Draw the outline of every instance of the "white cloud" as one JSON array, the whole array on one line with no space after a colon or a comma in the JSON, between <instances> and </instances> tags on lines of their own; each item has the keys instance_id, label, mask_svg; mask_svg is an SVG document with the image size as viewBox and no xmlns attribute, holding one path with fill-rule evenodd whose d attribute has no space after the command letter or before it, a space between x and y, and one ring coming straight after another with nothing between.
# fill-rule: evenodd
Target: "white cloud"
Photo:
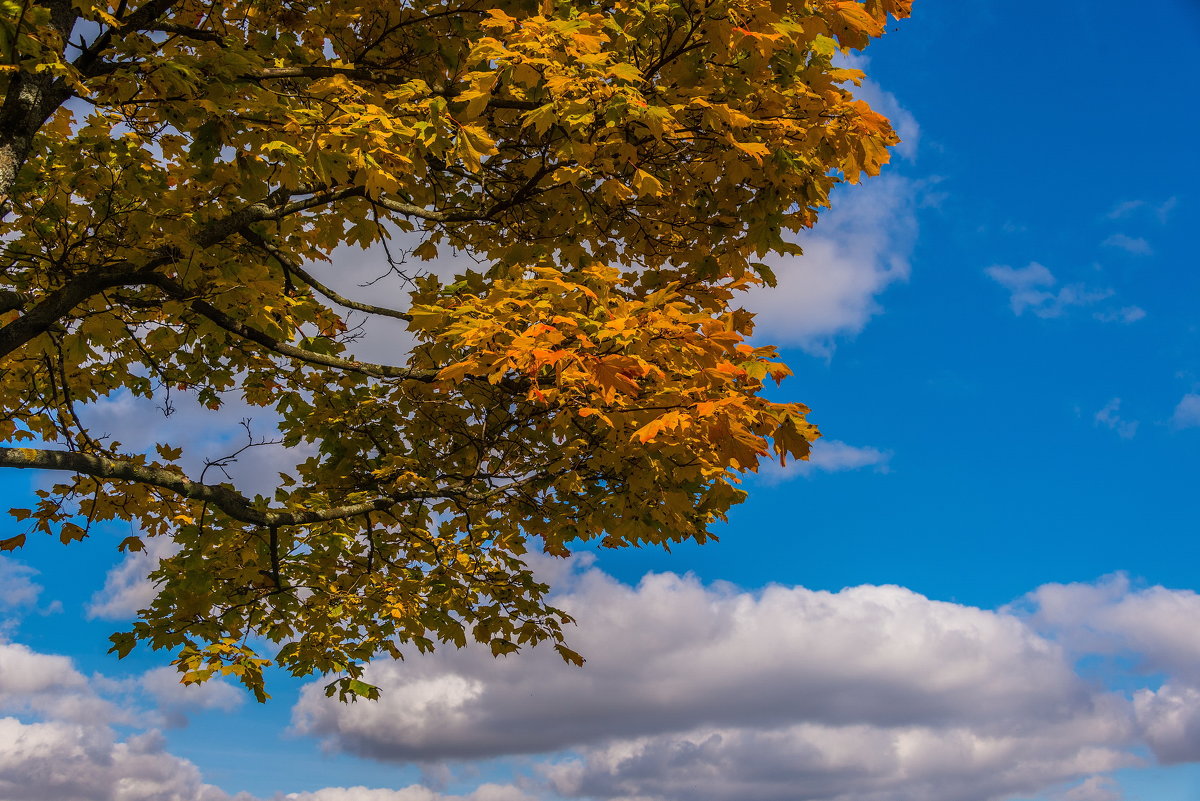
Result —
<instances>
[{"instance_id":1,"label":"white cloud","mask_svg":"<svg viewBox=\"0 0 1200 801\"><path fill-rule=\"evenodd\" d=\"M1200 393L1190 393L1183 396L1174 411L1171 421L1173 426L1180 429L1185 428L1200 427Z\"/></svg>"},{"instance_id":2,"label":"white cloud","mask_svg":"<svg viewBox=\"0 0 1200 801\"><path fill-rule=\"evenodd\" d=\"M157 594L156 587L148 578L149 574L156 569L160 560L178 552L178 545L170 537L152 537L145 540L145 547L142 551L130 552L106 574L104 586L92 596L86 610L89 618L114 619L123 619L135 616L139 610L147 607Z\"/></svg>"},{"instance_id":3,"label":"white cloud","mask_svg":"<svg viewBox=\"0 0 1200 801\"><path fill-rule=\"evenodd\" d=\"M117 741L110 728L83 723L45 722L28 723L9 717L0 719L0 797L7 801L231 801L227 794L201 781L199 770L191 763L165 752L162 738L153 732Z\"/></svg>"},{"instance_id":4,"label":"white cloud","mask_svg":"<svg viewBox=\"0 0 1200 801\"><path fill-rule=\"evenodd\" d=\"M120 712L96 694L84 676L76 670L68 657L39 653L20 643L0 642L0 711L11 713L30 713L65 721L108 721L121 718Z\"/></svg>"},{"instance_id":5,"label":"white cloud","mask_svg":"<svg viewBox=\"0 0 1200 801\"><path fill-rule=\"evenodd\" d=\"M1120 801L1124 796L1119 786L1112 778L1104 776L1092 776L1056 797L1062 801Z\"/></svg>"},{"instance_id":6,"label":"white cloud","mask_svg":"<svg viewBox=\"0 0 1200 801\"><path fill-rule=\"evenodd\" d=\"M838 192L831 209L825 212L814 230L798 238L805 254L798 257L777 257L769 261L778 280L777 287L757 289L747 294L746 307L757 313L756 335L770 342L796 345L816 353L830 353L835 338L857 334L880 308L876 299L890 284L908 279L910 271L909 259L916 236L916 184L893 173Z\"/></svg>"},{"instance_id":7,"label":"white cloud","mask_svg":"<svg viewBox=\"0 0 1200 801\"><path fill-rule=\"evenodd\" d=\"M34 605L42 589L40 585L31 580L37 574L37 570L10 557L0 555L0 609L17 609Z\"/></svg>"},{"instance_id":8,"label":"white cloud","mask_svg":"<svg viewBox=\"0 0 1200 801\"><path fill-rule=\"evenodd\" d=\"M1146 317L1146 311L1140 307L1136 306L1127 306L1107 311L1098 312L1093 315L1095 319L1101 322L1115 322L1125 324L1130 324L1138 321Z\"/></svg>"},{"instance_id":9,"label":"white cloud","mask_svg":"<svg viewBox=\"0 0 1200 801\"><path fill-rule=\"evenodd\" d=\"M1155 214L1159 222L1165 225L1169 220L1171 215L1178 204L1178 197L1172 196L1162 203L1155 207Z\"/></svg>"},{"instance_id":10,"label":"white cloud","mask_svg":"<svg viewBox=\"0 0 1200 801\"><path fill-rule=\"evenodd\" d=\"M909 161L915 161L919 147L921 133L919 123L909 110L903 107L895 95L885 90L875 81L866 78L861 85L853 90L856 98L866 101L873 109L889 119L901 142L894 149L895 154ZM869 57L859 54L847 56L839 56L848 67L866 70L869 63Z\"/></svg>"},{"instance_id":11,"label":"white cloud","mask_svg":"<svg viewBox=\"0 0 1200 801\"><path fill-rule=\"evenodd\" d=\"M929 599L897 586L863 586L830 593L776 585L754 593L669 574L647 576L636 588L623 584L578 560L552 561L566 592L553 600L580 619L572 643L591 660L582 670L566 666L546 648L496 661L478 647L372 666L367 675L386 691L381 703L341 705L327 701L316 684L306 687L294 712L296 727L360 756L406 760L465 759L523 753L555 756L524 765L536 775L455 795L416 785L400 788L334 787L275 796L276 801L525 801L570 797L640 801L987 801L1037 794L1065 801L1115 801L1120 791L1104 773L1139 763L1137 748L1148 745L1161 763L1200 759L1200 646L1190 634L1200 619L1200 594L1157 587L1134 588L1123 575L1088 584L1044 585L1009 608L991 611ZM106 721L117 719L112 710L77 711L98 700L91 682L67 658L37 653L22 645L1 644L0 708L49 718L39 723L0 719L0 798L15 801L230 801L228 794L206 784L195 765L166 751L157 733L118 738ZM136 680L161 715L174 709L223 709L235 703L229 687L187 696L171 670L161 667ZM1077 674L1076 659L1090 655L1110 656L1129 697ZM135 719L143 727L158 717L145 713Z\"/></svg>"},{"instance_id":12,"label":"white cloud","mask_svg":"<svg viewBox=\"0 0 1200 801\"><path fill-rule=\"evenodd\" d=\"M287 801L536 801L535 797L511 785L501 785L489 783L480 786L466 795L448 795L437 792L427 787L416 785L400 789L390 789L358 787L344 788L324 788L314 792L291 793L281 797Z\"/></svg>"},{"instance_id":13,"label":"white cloud","mask_svg":"<svg viewBox=\"0 0 1200 801\"><path fill-rule=\"evenodd\" d=\"M0 718L0 797L6 801L254 801L241 795L236 799L200 780L200 771L192 763L166 752L162 737L154 730L119 739L110 724L119 723L141 727L156 715L136 714L101 697L96 688L112 688L123 683L97 677L90 680L79 672L69 657L40 653L20 643L0 643L0 711L10 716ZM158 690L157 670L147 675L150 694L178 705L167 689ZM223 706L210 690L200 706Z\"/></svg>"},{"instance_id":14,"label":"white cloud","mask_svg":"<svg viewBox=\"0 0 1200 801\"><path fill-rule=\"evenodd\" d=\"M1200 760L1200 690L1192 686L1168 683L1155 690L1141 689L1134 694L1134 705L1137 719L1142 727L1143 736L1161 763L1170 764Z\"/></svg>"},{"instance_id":15,"label":"white cloud","mask_svg":"<svg viewBox=\"0 0 1200 801\"><path fill-rule=\"evenodd\" d=\"M1078 653L1103 654L1130 653L1138 656L1145 671L1166 673L1200 688L1200 640L1194 636L1193 626L1200 621L1200 595L1190 590L1173 590L1158 586L1135 589L1125 574L1114 574L1094 583L1046 584L1026 596L1011 608L1022 611L1037 630L1052 633L1056 640Z\"/></svg>"},{"instance_id":16,"label":"white cloud","mask_svg":"<svg viewBox=\"0 0 1200 801\"><path fill-rule=\"evenodd\" d=\"M1128 218L1139 213L1148 213L1153 215L1160 224L1166 224L1178 203L1178 198L1173 196L1160 203L1154 204L1142 199L1138 199L1121 202L1114 206L1107 215L1108 219L1114 220Z\"/></svg>"},{"instance_id":17,"label":"white cloud","mask_svg":"<svg viewBox=\"0 0 1200 801\"><path fill-rule=\"evenodd\" d=\"M1127 217L1136 211L1142 208L1146 205L1146 201L1138 199L1120 202L1110 210L1106 216L1110 219L1121 219Z\"/></svg>"},{"instance_id":18,"label":"white cloud","mask_svg":"<svg viewBox=\"0 0 1200 801\"><path fill-rule=\"evenodd\" d=\"M1014 314L1020 316L1027 310L1042 318L1053 318L1062 316L1069 308L1093 305L1112 296L1114 291L1093 289L1079 283L1062 286L1055 290L1058 281L1048 268L1038 262L1032 262L1024 268L1015 268L1005 265L996 265L986 269L985 273L1010 292L1010 306Z\"/></svg>"},{"instance_id":19,"label":"white cloud","mask_svg":"<svg viewBox=\"0 0 1200 801\"><path fill-rule=\"evenodd\" d=\"M154 454L155 443L166 443L183 448L180 464L190 477L199 480L208 461L221 459L244 447L251 440L240 421L250 420L250 433L256 443L276 438L278 418L271 409L249 405L233 390L223 395L223 407L214 411L199 403L195 395L187 392L173 392L170 401L171 415L165 415L162 410L167 402L165 397L142 398L123 391L78 407L80 417L94 436L110 436L121 444L125 452ZM269 443L248 448L222 471L211 467L203 479L211 484L231 481L245 493L270 495L279 482L278 472L288 472L314 452L307 444L291 449Z\"/></svg>"},{"instance_id":20,"label":"white cloud","mask_svg":"<svg viewBox=\"0 0 1200 801\"><path fill-rule=\"evenodd\" d=\"M136 680L138 688L153 699L157 710L163 717L167 726L178 727L186 724L186 714L191 711L218 710L229 712L235 709L245 701L245 691L219 678L213 678L201 684L186 685L180 682L181 673L173 667L164 666L148 671Z\"/></svg>"},{"instance_id":21,"label":"white cloud","mask_svg":"<svg viewBox=\"0 0 1200 801\"><path fill-rule=\"evenodd\" d=\"M937 179L918 182L902 177L894 169L856 186L845 186L835 193L831 208L823 211L815 227L796 238L805 253L797 257L772 257L767 259L779 282L775 288L758 288L747 295L746 307L757 313L756 334L764 340L783 345L795 345L818 355L830 355L838 338L856 335L881 308L876 298L891 285L908 279L910 272L909 259L919 231L915 210L928 196L927 187ZM902 141L893 151L900 159L915 160L920 140L920 127L914 116L891 94L869 79L852 91L890 119ZM846 67L863 69L868 62L864 56L841 57Z\"/></svg>"},{"instance_id":22,"label":"white cloud","mask_svg":"<svg viewBox=\"0 0 1200 801\"><path fill-rule=\"evenodd\" d=\"M1048 584L1029 594L1014 608L1025 608L1033 626L1052 634L1067 647L1080 654L1103 654L1134 657L1142 674L1165 674L1169 679L1156 689L1144 688L1135 691L1133 699L1136 719L1144 738L1161 762L1200 761L1200 641L1193 635L1200 618L1200 594L1190 590L1172 590L1159 586L1133 589L1127 576L1119 573L1096 583Z\"/></svg>"},{"instance_id":23,"label":"white cloud","mask_svg":"<svg viewBox=\"0 0 1200 801\"><path fill-rule=\"evenodd\" d=\"M930 600L903 588L865 586L832 593L777 586L753 594L669 574L649 576L632 588L592 569L556 602L580 620L570 639L589 660L582 670L564 665L546 648L496 661L478 648L371 666L367 678L383 687L383 700L369 707L330 704L316 684L306 687L294 712L295 727L345 751L381 759L434 760L574 750L579 756L543 770L559 794L634 799L779 801L800 799L920 799L924 801L975 801L1039 789L1133 763L1124 748L1135 727L1130 702L1096 690L1076 674L1066 652L1012 615Z\"/></svg>"},{"instance_id":24,"label":"white cloud","mask_svg":"<svg viewBox=\"0 0 1200 801\"><path fill-rule=\"evenodd\" d=\"M796 464L799 468L817 471L835 472L873 467L882 472L886 472L890 454L873 447L856 447L837 440L819 440L814 445L808 461Z\"/></svg>"},{"instance_id":25,"label":"white cloud","mask_svg":"<svg viewBox=\"0 0 1200 801\"><path fill-rule=\"evenodd\" d=\"M1073 777L1133 764L1134 758L1102 743L1123 733L1102 709L1097 715L1012 736L986 734L966 728L845 726L839 727L802 724L771 730L704 728L685 733L642 738L584 750L581 757L544 770L553 789L563 796L620 799L624 801L722 801L733 798L760 801L991 801L1046 789Z\"/></svg>"},{"instance_id":26,"label":"white cloud","mask_svg":"<svg viewBox=\"0 0 1200 801\"><path fill-rule=\"evenodd\" d=\"M431 273L446 281L467 270L477 271L487 268L465 252L457 252L442 244L437 258L426 261L412 258L400 266L404 274L398 274L389 267L386 250L380 244L366 249L350 246L338 248L332 253L330 263L311 263L308 267L317 279L349 299L403 311L409 308L411 285L408 278ZM349 352L359 359L392 364L403 364L416 341L402 320L374 315L369 317L355 312L347 312L346 319L363 323L363 337L349 345ZM425 235L418 232L396 232L388 247L396 258L424 242Z\"/></svg>"},{"instance_id":27,"label":"white cloud","mask_svg":"<svg viewBox=\"0 0 1200 801\"><path fill-rule=\"evenodd\" d=\"M760 481L769 484L779 483L800 476L809 476L819 472L841 472L872 468L877 472L884 473L889 472L889 464L892 454L870 446L853 446L837 440L829 440L822 438L814 443L808 460L798 461L792 460L784 467L776 461L765 461L761 463L757 475Z\"/></svg>"},{"instance_id":28,"label":"white cloud","mask_svg":"<svg viewBox=\"0 0 1200 801\"><path fill-rule=\"evenodd\" d=\"M189 688L178 684L178 672L166 667L154 669L137 678L113 680L102 676L84 677L68 657L40 653L23 644L0 642L0 798L4 801L258 801L246 793L233 796L204 781L197 765L167 751L164 737L153 729L121 738L110 725L116 723L141 729L193 709L231 710L242 702L243 693L220 679ZM402 789L332 788L274 796L276 801L538 801L516 786L488 783L462 795L444 794L416 784ZM140 694L156 701L150 710L126 709L101 698L99 691L109 696Z\"/></svg>"},{"instance_id":29,"label":"white cloud","mask_svg":"<svg viewBox=\"0 0 1200 801\"><path fill-rule=\"evenodd\" d=\"M1101 243L1105 246L1119 249L1134 255L1150 255L1154 252L1147 240L1141 237L1131 237L1123 233L1114 233Z\"/></svg>"},{"instance_id":30,"label":"white cloud","mask_svg":"<svg viewBox=\"0 0 1200 801\"><path fill-rule=\"evenodd\" d=\"M1094 415L1094 421L1097 426L1102 426L1116 432L1121 439L1132 439L1136 434L1139 425L1138 421L1124 420L1119 413L1121 402L1121 398L1113 398Z\"/></svg>"}]
</instances>

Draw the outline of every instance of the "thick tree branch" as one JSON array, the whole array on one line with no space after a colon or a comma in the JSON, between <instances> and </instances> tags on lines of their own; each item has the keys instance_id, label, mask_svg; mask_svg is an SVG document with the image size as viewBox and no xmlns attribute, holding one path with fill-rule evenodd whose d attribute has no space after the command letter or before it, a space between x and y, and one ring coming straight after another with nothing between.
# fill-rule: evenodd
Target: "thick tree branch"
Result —
<instances>
[{"instance_id":1,"label":"thick tree branch","mask_svg":"<svg viewBox=\"0 0 1200 801\"><path fill-rule=\"evenodd\" d=\"M100 61L101 54L112 45L114 38L120 38L132 33L151 29L155 22L165 15L174 6L181 0L149 0L122 18L120 27L107 29L100 33L72 64L84 77L90 77L105 71L104 63Z\"/></svg>"},{"instance_id":2,"label":"thick tree branch","mask_svg":"<svg viewBox=\"0 0 1200 801\"><path fill-rule=\"evenodd\" d=\"M34 448L0 447L0 467L66 471L107 480L136 482L164 489L191 500L211 504L233 519L253 525L272 526L292 526L335 521L389 509L398 503L439 498L460 498L476 501L486 496L463 487L448 487L440 490L398 493L363 502L321 509L308 508L294 511L262 508L227 484L216 485L197 482L167 468L150 466L139 462L114 459L85 453Z\"/></svg>"},{"instance_id":3,"label":"thick tree branch","mask_svg":"<svg viewBox=\"0 0 1200 801\"><path fill-rule=\"evenodd\" d=\"M144 274L126 267L112 270L97 270L78 277L43 297L40 301L17 319L0 328L0 360L51 328L56 323L68 315L73 308L88 298L114 287L142 283L146 280Z\"/></svg>"},{"instance_id":4,"label":"thick tree branch","mask_svg":"<svg viewBox=\"0 0 1200 801\"><path fill-rule=\"evenodd\" d=\"M153 283L155 279L153 271L178 258L178 252L163 252L143 265L134 266L127 264L109 268L97 269L69 279L63 286L49 292L36 304L17 319L0 328L0 360L65 318L80 303L90 297L117 286ZM309 197L278 205L271 205L263 202L251 204L202 226L192 238L202 249L216 245L255 222L275 220L362 193L361 187L348 187L341 189L314 193ZM0 301L0 312L28 307L30 299L20 295L20 304L16 293L7 293ZM0 141L0 179L3 178L3 145ZM0 191L0 206L3 202L3 195Z\"/></svg>"}]
</instances>

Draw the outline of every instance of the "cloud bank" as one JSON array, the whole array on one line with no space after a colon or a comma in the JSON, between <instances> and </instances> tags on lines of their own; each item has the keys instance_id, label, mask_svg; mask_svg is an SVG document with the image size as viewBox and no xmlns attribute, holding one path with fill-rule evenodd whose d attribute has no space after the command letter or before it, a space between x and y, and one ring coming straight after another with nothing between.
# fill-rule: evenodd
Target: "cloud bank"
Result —
<instances>
[{"instance_id":1,"label":"cloud bank","mask_svg":"<svg viewBox=\"0 0 1200 801\"><path fill-rule=\"evenodd\" d=\"M536 770L556 796L646 801L699 800L812 801L978 801L1054 790L1071 799L1112 799L1115 787L1103 774L1141 762L1136 750L1147 746L1161 763L1200 759L1200 651L1187 633L1200 617L1200 596L1158 587L1135 591L1123 576L1081 585L1046 585L1007 609L994 611L935 601L898 586L860 586L832 593L778 585L753 593L670 574L650 575L634 588L589 569L556 601L580 620L572 644L590 658L581 671L537 650L498 661L473 649L371 667L367 678L384 688L383 701L366 709L328 703L316 684L306 688L293 714L297 730L323 739L328 747L375 759L402 761L462 760L520 754L555 755ZM1076 668L1079 659L1120 652L1140 655L1133 692L1111 691Z\"/></svg>"},{"instance_id":2,"label":"cloud bank","mask_svg":"<svg viewBox=\"0 0 1200 801\"><path fill-rule=\"evenodd\" d=\"M580 561L547 564L565 590L555 602L579 618L571 643L590 659L583 669L572 668L541 648L495 661L484 649L470 648L370 666L367 677L385 690L380 703L341 705L326 700L317 681L304 688L294 710L294 728L334 749L376 760L456 764L482 758L516 758L516 784L483 784L458 796L418 785L396 788L331 787L274 796L273 801L517 801L583 798L636 801L992 801L1041 793L1071 801L1112 801L1120 790L1106 774L1142 763L1147 752L1160 764L1200 760L1200 646L1190 634L1200 617L1200 594L1135 584L1120 574L1093 583L1045 584L1004 609L990 610L935 600L898 586L859 586L831 592L781 585L750 591L669 573L649 575L632 587ZM196 764L170 752L152 725L176 725L190 711L231 709L239 700L230 687L182 688L167 668L121 682L83 675L67 657L44 654L17 643L0 643L0 798L86 801L256 801L207 784ZM120 737L116 723L143 730Z\"/></svg>"}]
</instances>

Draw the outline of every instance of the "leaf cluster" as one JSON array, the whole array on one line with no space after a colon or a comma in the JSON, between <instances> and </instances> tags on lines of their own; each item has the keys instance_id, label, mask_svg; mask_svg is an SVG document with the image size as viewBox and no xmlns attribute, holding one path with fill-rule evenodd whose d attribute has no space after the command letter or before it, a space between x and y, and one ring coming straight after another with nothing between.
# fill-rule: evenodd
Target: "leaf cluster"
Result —
<instances>
[{"instance_id":1,"label":"leaf cluster","mask_svg":"<svg viewBox=\"0 0 1200 801\"><path fill-rule=\"evenodd\" d=\"M852 94L863 74L834 65L839 54L861 48L910 10L909 0L329 0L28 0L0 2L0 454L0 467L61 471L68 475L15 515L34 530L76 541L97 521L128 521L136 530L121 546L137 551L149 537L172 537L178 548L153 574L160 592L113 648L122 655L139 642L172 651L186 683L232 674L263 699L265 667L332 675L331 694L375 697L360 675L368 659L476 640L498 655L548 640L572 663L582 659L563 643L564 615L525 562L528 547L559 556L592 541L607 547L701 542L744 494L738 477L768 459L805 458L817 433L803 405L765 400L764 383L790 374L772 348L752 344L753 317L737 306L742 290L775 280L761 258L798 251L787 235L813 224L835 185L879 172L897 138L886 120ZM279 443L310 454L267 498L184 473L180 447L164 442L152 454L130 451L86 424L90 405L124 394L165 400L187 392L215 410L234 395L277 416ZM337 293L332 251L346 245L386 247L391 279L410 281L411 303L401 310ZM387 364L353 357L355 313L405 320L418 345ZM410 269L444 249L467 252L480 266L445 282ZM397 254L394 233L417 245Z\"/></svg>"}]
</instances>

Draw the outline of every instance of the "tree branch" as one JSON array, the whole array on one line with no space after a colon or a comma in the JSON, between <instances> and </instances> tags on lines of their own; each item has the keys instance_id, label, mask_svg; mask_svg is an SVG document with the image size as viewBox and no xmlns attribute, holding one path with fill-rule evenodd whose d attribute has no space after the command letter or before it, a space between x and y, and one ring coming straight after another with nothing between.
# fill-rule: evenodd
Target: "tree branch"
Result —
<instances>
[{"instance_id":1,"label":"tree branch","mask_svg":"<svg viewBox=\"0 0 1200 801\"><path fill-rule=\"evenodd\" d=\"M50 292L39 302L17 319L0 328L0 360L47 330L66 315L81 302L108 289L119 286L144 283L146 276L125 266L120 269L96 270L78 277L56 290Z\"/></svg>"},{"instance_id":2,"label":"tree branch","mask_svg":"<svg viewBox=\"0 0 1200 801\"><path fill-rule=\"evenodd\" d=\"M359 302L346 298L323 284L305 270L296 262L258 234L250 230L241 232L251 243L267 252L289 271L297 276L320 294L346 308L377 315L386 316L405 321L411 321L411 315L392 309Z\"/></svg>"},{"instance_id":3,"label":"tree branch","mask_svg":"<svg viewBox=\"0 0 1200 801\"><path fill-rule=\"evenodd\" d=\"M310 364L338 369L378 378L388 378L428 382L436 380L438 370L406 368L354 360L307 350L279 340L232 317L167 276L156 274L144 279L146 283L157 287L169 296L186 303L193 311L209 320L221 328L242 338L255 343L273 353Z\"/></svg>"},{"instance_id":4,"label":"tree branch","mask_svg":"<svg viewBox=\"0 0 1200 801\"><path fill-rule=\"evenodd\" d=\"M399 493L367 501L324 509L307 508L295 511L261 508L229 485L214 485L197 482L166 468L77 452L30 448L0 447L0 467L66 471L108 480L135 482L164 489L191 500L204 502L216 507L231 518L247 524L266 526L293 526L334 521L385 510L405 501L459 497L474 501L485 496L465 488L449 488L433 491Z\"/></svg>"}]
</instances>

